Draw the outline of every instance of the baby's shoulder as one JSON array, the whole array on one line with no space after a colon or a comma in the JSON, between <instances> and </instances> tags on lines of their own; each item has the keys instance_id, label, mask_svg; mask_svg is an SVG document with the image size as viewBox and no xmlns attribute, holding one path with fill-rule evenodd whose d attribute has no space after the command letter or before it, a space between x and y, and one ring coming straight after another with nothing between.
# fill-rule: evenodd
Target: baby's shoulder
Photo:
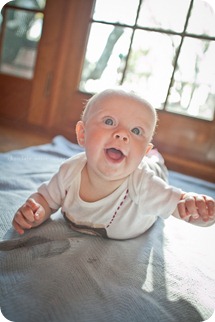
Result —
<instances>
[{"instance_id":1,"label":"baby's shoulder","mask_svg":"<svg viewBox=\"0 0 215 322\"><path fill-rule=\"evenodd\" d=\"M59 174L65 178L66 177L73 175L73 176L79 174L82 170L84 166L86 163L86 156L84 152L78 154L73 156L62 163L59 169Z\"/></svg>"}]
</instances>

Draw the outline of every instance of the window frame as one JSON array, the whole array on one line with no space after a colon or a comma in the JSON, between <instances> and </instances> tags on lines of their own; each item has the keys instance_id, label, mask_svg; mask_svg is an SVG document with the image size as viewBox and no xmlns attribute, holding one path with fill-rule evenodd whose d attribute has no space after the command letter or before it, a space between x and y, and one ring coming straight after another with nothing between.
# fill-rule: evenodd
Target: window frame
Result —
<instances>
[{"instance_id":1,"label":"window frame","mask_svg":"<svg viewBox=\"0 0 215 322\"><path fill-rule=\"evenodd\" d=\"M142 4L144 0L139 0L138 8L137 8L135 21L133 25L116 22L110 22L102 20L94 19L92 13L89 23L89 34L90 36L91 25L97 23L110 26L117 27L130 28L132 31L127 55L125 59L125 64L123 70L121 79L118 85L122 85L126 75L128 64L132 49L132 44L134 39L135 31L140 30L149 32L153 32L161 34L179 36L180 38L179 46L176 48L176 52L174 57L172 74L171 75L168 88L166 93L166 97L163 104L161 109L158 111L180 115L187 117L201 120L207 122L211 122L215 120L215 109L214 107L213 118L212 120L202 118L201 116L195 116L184 113L184 114L173 110L167 109L168 101L169 96L174 83L174 76L177 70L178 62L184 40L187 38L210 41L215 41L215 37L202 34L196 34L188 32L187 29L189 21L195 0L190 0L189 8L188 8L184 24L182 31L175 31L167 29L161 28L146 27L138 25L138 20ZM79 91L85 94L94 94L89 92L81 90L79 86ZM88 35L87 44L90 37ZM82 73L84 69L82 65ZM96 0L95 1L94 7L96 4ZM85 58L86 51L84 56Z\"/></svg>"}]
</instances>

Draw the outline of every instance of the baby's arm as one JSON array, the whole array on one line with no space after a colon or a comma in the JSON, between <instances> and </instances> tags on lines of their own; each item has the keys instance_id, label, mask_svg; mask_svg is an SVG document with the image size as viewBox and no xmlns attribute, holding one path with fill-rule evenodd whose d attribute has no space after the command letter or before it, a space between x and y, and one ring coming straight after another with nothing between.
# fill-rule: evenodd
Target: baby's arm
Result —
<instances>
[{"instance_id":1,"label":"baby's arm","mask_svg":"<svg viewBox=\"0 0 215 322\"><path fill-rule=\"evenodd\" d=\"M179 214L180 219L182 219L189 222L197 225L208 226L214 223L215 219L215 203L214 199L208 196L194 193L183 193L180 200L177 205L177 211L173 214L176 218ZM177 214L178 211L178 215Z\"/></svg>"},{"instance_id":2,"label":"baby's arm","mask_svg":"<svg viewBox=\"0 0 215 322\"><path fill-rule=\"evenodd\" d=\"M34 194L30 196L27 200L16 212L12 222L14 228L19 234L23 234L25 229L31 229L32 227L36 227L38 226L48 219L53 212L53 211L49 206L47 202L42 195L38 193L34 193Z\"/></svg>"}]
</instances>

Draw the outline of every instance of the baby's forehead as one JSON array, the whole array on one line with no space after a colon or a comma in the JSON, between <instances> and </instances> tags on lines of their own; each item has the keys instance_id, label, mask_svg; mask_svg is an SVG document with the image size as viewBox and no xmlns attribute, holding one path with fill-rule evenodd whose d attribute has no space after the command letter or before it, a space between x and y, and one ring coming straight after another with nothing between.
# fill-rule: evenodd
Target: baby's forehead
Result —
<instances>
[{"instance_id":1,"label":"baby's forehead","mask_svg":"<svg viewBox=\"0 0 215 322\"><path fill-rule=\"evenodd\" d=\"M126 93L113 93L111 94L100 95L94 98L89 105L89 110L93 111L106 109L110 108L110 109L115 107L116 106L121 106L122 108L128 106L128 105L134 109L140 106L143 111L146 110L151 111L154 109L150 106L151 105L141 98L137 97L133 95L130 95Z\"/></svg>"},{"instance_id":2,"label":"baby's forehead","mask_svg":"<svg viewBox=\"0 0 215 322\"><path fill-rule=\"evenodd\" d=\"M156 111L152 105L142 98L133 93L127 92L123 90L106 90L98 94L95 94L88 102L84 111L82 115L82 120L85 121L91 117L95 116L95 114L110 110L114 111L116 107L120 106L122 113L128 108L134 110L139 109L139 113L144 112L144 117L148 116L152 126L156 127L155 126L157 122L157 115Z\"/></svg>"}]
</instances>

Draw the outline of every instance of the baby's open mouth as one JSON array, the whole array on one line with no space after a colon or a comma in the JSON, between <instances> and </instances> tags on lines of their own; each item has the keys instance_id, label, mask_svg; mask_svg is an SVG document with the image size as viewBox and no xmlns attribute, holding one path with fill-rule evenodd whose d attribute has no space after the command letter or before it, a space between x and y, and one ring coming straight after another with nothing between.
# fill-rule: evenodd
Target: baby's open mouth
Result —
<instances>
[{"instance_id":1,"label":"baby's open mouth","mask_svg":"<svg viewBox=\"0 0 215 322\"><path fill-rule=\"evenodd\" d=\"M120 161L124 159L125 156L124 155L122 152L122 151L119 150L114 148L108 148L110 149L106 149L106 153L108 157L112 160L116 161Z\"/></svg>"}]
</instances>

